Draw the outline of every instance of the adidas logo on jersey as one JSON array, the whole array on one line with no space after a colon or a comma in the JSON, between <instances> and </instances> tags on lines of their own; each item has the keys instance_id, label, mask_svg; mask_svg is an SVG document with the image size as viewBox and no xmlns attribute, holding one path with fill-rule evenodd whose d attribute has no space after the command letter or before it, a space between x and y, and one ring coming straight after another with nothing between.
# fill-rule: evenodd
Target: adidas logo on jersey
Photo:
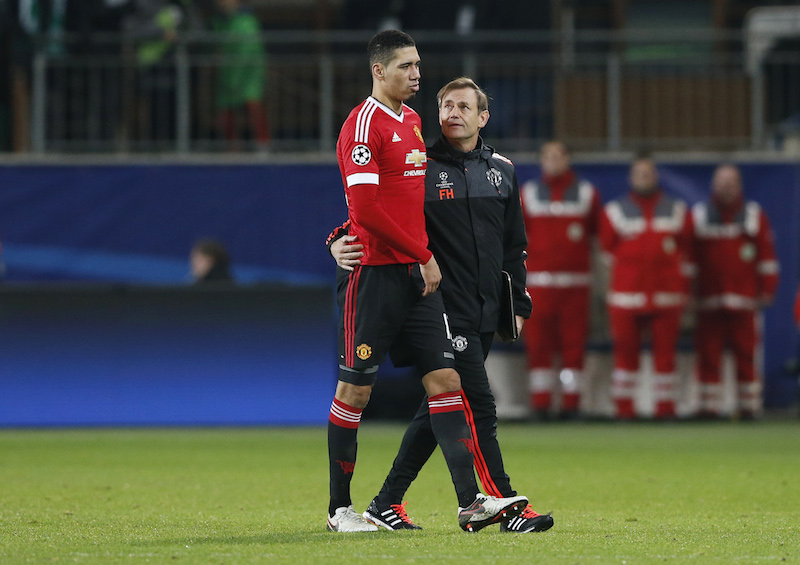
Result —
<instances>
[{"instance_id":1,"label":"adidas logo on jersey","mask_svg":"<svg viewBox=\"0 0 800 565\"><path fill-rule=\"evenodd\" d=\"M402 140L396 132L394 132L392 140L392 142L401 142Z\"/></svg>"}]
</instances>

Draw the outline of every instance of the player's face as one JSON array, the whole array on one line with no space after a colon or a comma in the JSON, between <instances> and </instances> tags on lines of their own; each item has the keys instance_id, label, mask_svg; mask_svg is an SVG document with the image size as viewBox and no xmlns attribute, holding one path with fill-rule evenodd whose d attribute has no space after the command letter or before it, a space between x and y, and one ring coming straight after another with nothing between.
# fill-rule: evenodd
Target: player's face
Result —
<instances>
[{"instance_id":1,"label":"player's face","mask_svg":"<svg viewBox=\"0 0 800 565\"><path fill-rule=\"evenodd\" d=\"M568 170L570 166L569 156L567 150L561 143L555 142L551 142L544 145L541 150L540 163L543 173L548 176L556 176L562 174Z\"/></svg>"},{"instance_id":2,"label":"player's face","mask_svg":"<svg viewBox=\"0 0 800 565\"><path fill-rule=\"evenodd\" d=\"M643 159L635 161L630 170L629 179L630 184L634 191L643 194L649 193L655 190L658 185L658 173L655 164L651 161L647 159Z\"/></svg>"},{"instance_id":3,"label":"player's face","mask_svg":"<svg viewBox=\"0 0 800 565\"><path fill-rule=\"evenodd\" d=\"M478 106L478 93L470 87L448 91L443 97L439 110L439 120L444 137L458 145L467 145L477 142L480 129L486 125L489 117L488 110L479 111Z\"/></svg>"},{"instance_id":4,"label":"player's face","mask_svg":"<svg viewBox=\"0 0 800 565\"><path fill-rule=\"evenodd\" d=\"M740 174L736 168L728 166L722 166L715 171L712 183L712 191L715 197L725 203L731 203L737 200L741 195L742 190Z\"/></svg>"},{"instance_id":5,"label":"player's face","mask_svg":"<svg viewBox=\"0 0 800 565\"><path fill-rule=\"evenodd\" d=\"M420 59L416 47L405 47L395 50L395 56L383 69L383 87L386 94L393 99L399 101L405 101L413 97L419 91L420 73Z\"/></svg>"}]
</instances>

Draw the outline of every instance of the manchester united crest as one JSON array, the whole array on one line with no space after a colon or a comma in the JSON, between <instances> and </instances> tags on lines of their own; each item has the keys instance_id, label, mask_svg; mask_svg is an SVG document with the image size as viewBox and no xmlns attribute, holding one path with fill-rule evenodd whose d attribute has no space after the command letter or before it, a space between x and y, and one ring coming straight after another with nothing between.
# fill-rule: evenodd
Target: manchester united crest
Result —
<instances>
[{"instance_id":1,"label":"manchester united crest","mask_svg":"<svg viewBox=\"0 0 800 565\"><path fill-rule=\"evenodd\" d=\"M495 188L499 188L502 181L502 175L500 171L495 168L490 168L486 173L487 179Z\"/></svg>"},{"instance_id":2,"label":"manchester united crest","mask_svg":"<svg viewBox=\"0 0 800 565\"><path fill-rule=\"evenodd\" d=\"M458 335L452 338L452 346L455 351L460 353L465 351L468 346L468 340L464 336Z\"/></svg>"},{"instance_id":3,"label":"manchester united crest","mask_svg":"<svg viewBox=\"0 0 800 565\"><path fill-rule=\"evenodd\" d=\"M356 347L356 354L360 360L366 360L372 355L372 350L370 346L366 344L361 344Z\"/></svg>"}]
</instances>

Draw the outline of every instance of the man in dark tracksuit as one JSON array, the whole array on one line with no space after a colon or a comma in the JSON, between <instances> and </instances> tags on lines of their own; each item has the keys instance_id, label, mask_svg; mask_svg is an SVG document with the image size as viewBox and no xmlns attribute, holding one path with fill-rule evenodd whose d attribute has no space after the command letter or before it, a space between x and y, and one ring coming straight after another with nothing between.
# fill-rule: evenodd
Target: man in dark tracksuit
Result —
<instances>
[{"instance_id":1,"label":"man in dark tracksuit","mask_svg":"<svg viewBox=\"0 0 800 565\"><path fill-rule=\"evenodd\" d=\"M511 274L518 328L531 313L531 301L525 289L526 270L524 265L527 243L516 173L512 163L483 142L478 133L489 118L487 95L469 78L460 78L446 85L438 94L439 114L443 135L427 152L425 216L430 248L438 259L442 275L440 287L451 329L457 371L461 377L468 422L472 432L475 466L486 494L506 497L515 495L505 470L496 434L497 420L494 400L484 366L498 323L504 269ZM406 491L437 446L431 428L427 404L424 400L403 438L398 455L380 492L364 514L365 519L390 530L419 528L408 517L401 501ZM358 263L358 245L340 229L331 234L329 244L339 266L347 269ZM544 531L553 525L552 516L536 514L529 506L522 514L502 526L504 530L518 532Z\"/></svg>"}]
</instances>

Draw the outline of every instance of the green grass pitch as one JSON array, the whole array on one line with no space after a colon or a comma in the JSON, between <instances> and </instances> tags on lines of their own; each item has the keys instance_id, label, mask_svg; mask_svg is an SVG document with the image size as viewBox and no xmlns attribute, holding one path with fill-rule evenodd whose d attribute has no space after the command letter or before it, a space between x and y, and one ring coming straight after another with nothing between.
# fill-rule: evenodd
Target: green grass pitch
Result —
<instances>
[{"instance_id":1,"label":"green grass pitch","mask_svg":"<svg viewBox=\"0 0 800 565\"><path fill-rule=\"evenodd\" d=\"M426 529L420 532L345 534L326 533L327 471L326 428L0 430L0 563L198 563L221 564L268 563L500 563L511 562L556 564L737 563L800 563L800 421L787 420L750 423L696 424L500 424L499 437L514 486L530 497L539 512L552 511L557 524L550 532L536 534L504 534L495 526L470 535L457 528L455 495L440 453L436 453L407 495L409 515ZM354 504L361 511L378 490L395 454L404 427L367 421L360 428L359 461L353 482Z\"/></svg>"}]
</instances>

